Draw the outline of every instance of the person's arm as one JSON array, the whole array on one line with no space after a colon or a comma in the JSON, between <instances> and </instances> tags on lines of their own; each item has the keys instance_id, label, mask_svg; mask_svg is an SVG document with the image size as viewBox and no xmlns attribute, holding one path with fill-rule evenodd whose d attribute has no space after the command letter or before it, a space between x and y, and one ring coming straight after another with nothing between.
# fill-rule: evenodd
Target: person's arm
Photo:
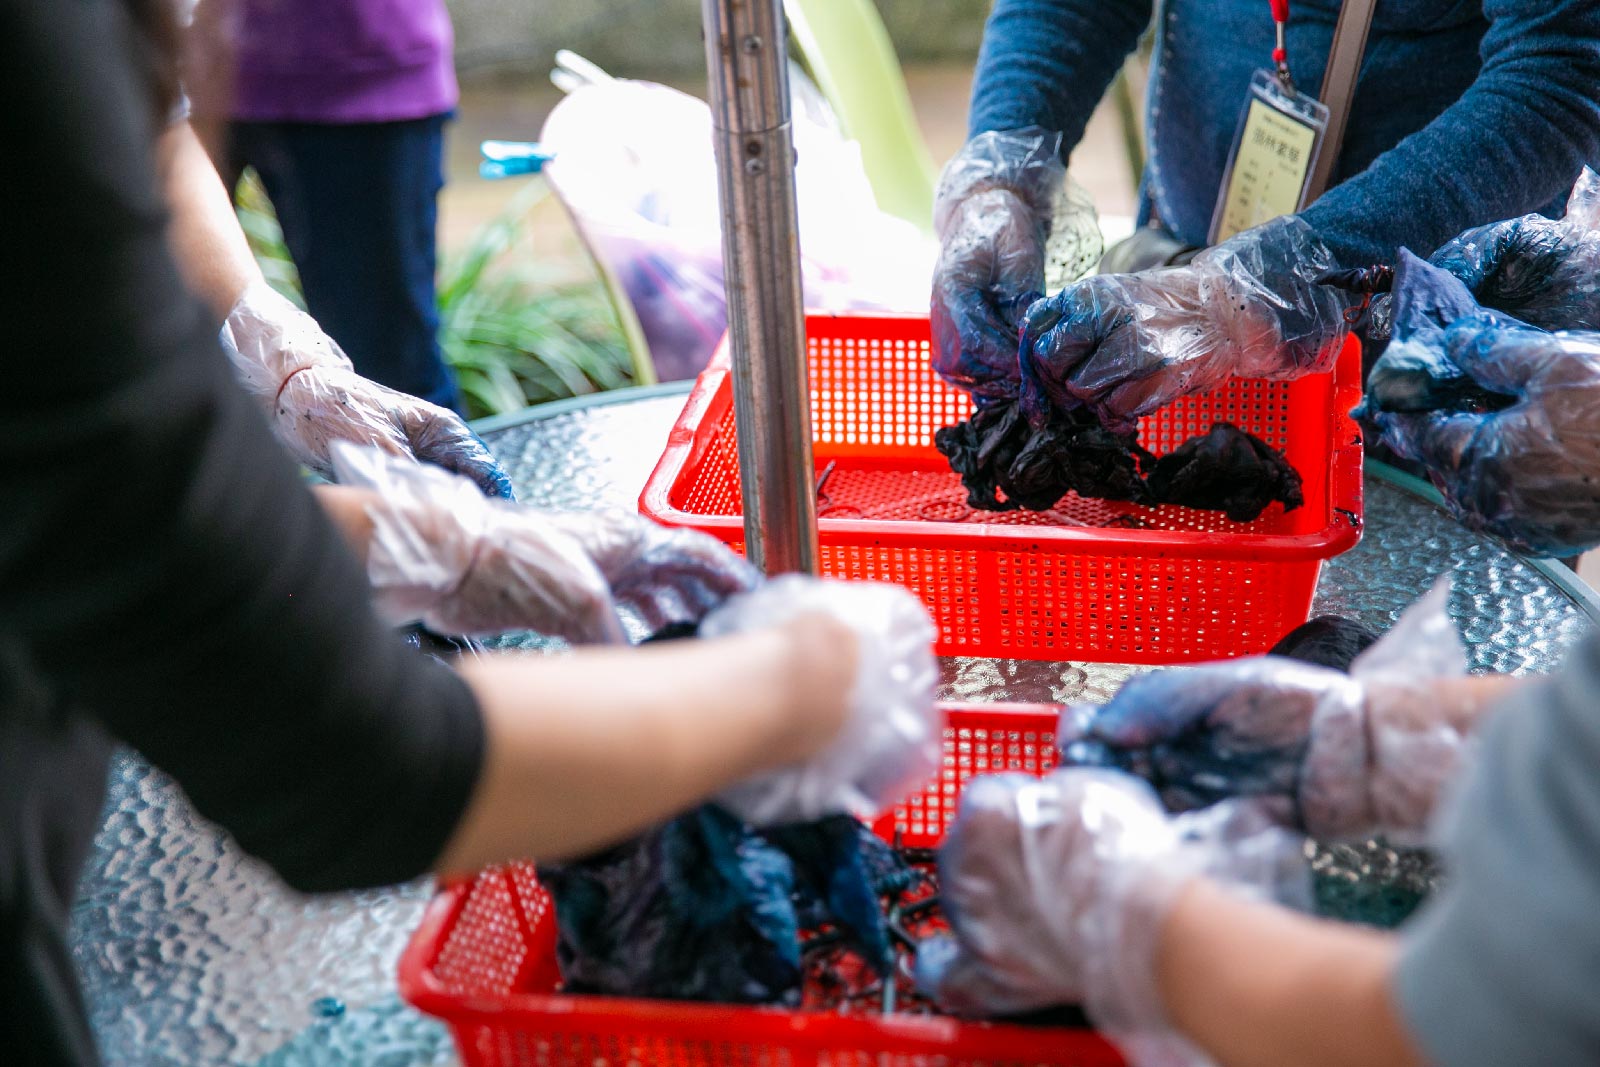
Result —
<instances>
[{"instance_id":1,"label":"person's arm","mask_svg":"<svg viewBox=\"0 0 1600 1067\"><path fill-rule=\"evenodd\" d=\"M250 284L265 281L241 228L229 196L211 160L187 120L172 125L159 136L157 148L159 170L170 215L169 238L180 270L191 291L201 297L219 321L227 317Z\"/></svg>"},{"instance_id":2,"label":"person's arm","mask_svg":"<svg viewBox=\"0 0 1600 1067\"><path fill-rule=\"evenodd\" d=\"M997 0L986 24L975 76L969 120L969 135L1037 126L1061 134L1062 161L1075 149L1094 110L1151 19L1153 0Z\"/></svg>"},{"instance_id":3,"label":"person's arm","mask_svg":"<svg viewBox=\"0 0 1600 1067\"><path fill-rule=\"evenodd\" d=\"M476 666L468 679L406 649L373 615L362 570L217 357L215 336L177 278L149 159L149 126L130 110L129 71L100 54L119 39L114 5L0 6L0 89L14 106L0 113L0 139L18 148L14 165L0 169L0 196L24 208L0 250L0 310L14 342L0 349L0 515L0 626L65 700L174 776L198 808L301 890L326 890L399 882L438 866L452 871L514 856L562 855L604 843L761 771L785 769L818 755L844 726L878 715L858 674L874 668L897 679L915 657L933 674L929 634L896 656L856 657L857 641L906 639L912 628L858 622L842 612L649 653L529 657ZM69 330L75 355L41 372L32 356L49 349ZM85 289L59 284L70 267ZM850 767L870 780L876 767Z\"/></svg>"},{"instance_id":4,"label":"person's arm","mask_svg":"<svg viewBox=\"0 0 1600 1067\"><path fill-rule=\"evenodd\" d=\"M1425 697L1396 708L1388 725L1401 729L1412 728L1419 730L1432 726L1442 726L1463 736L1473 736L1489 712L1510 696L1538 680L1542 676L1518 676L1503 674L1486 674L1433 680L1426 689Z\"/></svg>"},{"instance_id":5,"label":"person's arm","mask_svg":"<svg viewBox=\"0 0 1600 1067\"><path fill-rule=\"evenodd\" d=\"M1416 1067L1424 1061L1401 1024L1390 988L1398 952L1396 937L1370 929L1309 918L1277 906L1247 899L1203 880L1184 889L1165 924L1156 958L1156 979L1171 1023L1220 1064L1236 1067Z\"/></svg>"},{"instance_id":6,"label":"person's arm","mask_svg":"<svg viewBox=\"0 0 1600 1067\"><path fill-rule=\"evenodd\" d=\"M857 664L850 630L829 618L812 614L780 628L709 641L679 642L638 650L595 651L542 660L488 658L461 666L484 711L489 742L484 770L473 799L436 867L442 873L462 873L508 857L569 858L613 843L754 774L814 752L838 732ZM544 712L530 715L530 692L536 685Z\"/></svg>"},{"instance_id":7,"label":"person's arm","mask_svg":"<svg viewBox=\"0 0 1600 1067\"><path fill-rule=\"evenodd\" d=\"M1366 170L1329 191L1301 214L1348 267L1391 261L1401 245L1424 255L1468 227L1536 211L1571 187L1585 163L1600 158L1600 99L1593 89L1600 80L1600 6L1589 0L1482 0L1489 27L1481 44L1482 70L1467 92L1428 126L1378 157Z\"/></svg>"},{"instance_id":8,"label":"person's arm","mask_svg":"<svg viewBox=\"0 0 1600 1067\"><path fill-rule=\"evenodd\" d=\"M334 440L376 444L396 454L413 456L469 476L490 496L513 497L509 477L455 413L387 388L356 374L350 360L313 319L269 286L250 249L226 189L190 122L185 121L167 126L156 139L158 171L170 220L166 234L185 284L225 326L229 356L245 385L269 408L278 440L299 460L325 476L331 469L329 450Z\"/></svg>"},{"instance_id":9,"label":"person's arm","mask_svg":"<svg viewBox=\"0 0 1600 1067\"><path fill-rule=\"evenodd\" d=\"M673 685L656 695L612 659L528 660L489 667L471 683L403 646L372 614L363 572L227 371L201 308L185 295L166 243L166 225L150 162L150 123L138 112L129 69L113 60L122 27L114 5L6 5L0 8L0 88L11 105L0 116L0 137L16 151L0 175L0 195L19 209L0 251L0 310L10 332L0 355L0 627L65 699L176 777L196 806L302 890L335 889L403 881L432 868L461 822L453 863L576 847L642 824L694 794L808 755L844 711L832 668L849 669L848 640L824 656L795 630L664 652L643 661ZM560 767L596 770L600 743L623 791L590 814L551 802L533 786ZM716 736L666 718L702 704L721 714ZM593 731L572 724L564 744L557 723L594 715ZM756 709L746 724L732 723L735 700ZM70 338L71 357L39 363ZM639 769L655 760L655 782Z\"/></svg>"}]
</instances>

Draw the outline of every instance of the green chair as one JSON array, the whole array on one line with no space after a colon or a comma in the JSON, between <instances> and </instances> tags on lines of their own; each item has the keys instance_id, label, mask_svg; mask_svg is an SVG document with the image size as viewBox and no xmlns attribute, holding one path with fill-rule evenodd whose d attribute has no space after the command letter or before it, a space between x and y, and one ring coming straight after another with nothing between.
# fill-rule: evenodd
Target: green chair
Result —
<instances>
[{"instance_id":1,"label":"green chair","mask_svg":"<svg viewBox=\"0 0 1600 1067\"><path fill-rule=\"evenodd\" d=\"M832 107L846 135L860 144L864 168L880 208L931 233L933 193L938 172L919 130L899 63L883 23L871 0L783 0L792 39L803 63Z\"/></svg>"}]
</instances>

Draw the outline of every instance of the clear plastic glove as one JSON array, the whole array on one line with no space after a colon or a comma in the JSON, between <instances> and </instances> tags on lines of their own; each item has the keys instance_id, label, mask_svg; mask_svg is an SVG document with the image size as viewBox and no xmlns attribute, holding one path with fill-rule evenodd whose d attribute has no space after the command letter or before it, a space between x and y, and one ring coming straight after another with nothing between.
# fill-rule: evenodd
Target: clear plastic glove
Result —
<instances>
[{"instance_id":1,"label":"clear plastic glove","mask_svg":"<svg viewBox=\"0 0 1600 1067\"><path fill-rule=\"evenodd\" d=\"M223 345L247 389L266 403L275 436L302 464L325 476L332 475L332 443L338 441L375 446L391 454L412 457L468 477L490 496L514 499L511 482L484 444L455 413L357 375L349 358L310 316L262 281L246 289L230 313L222 329Z\"/></svg>"},{"instance_id":2,"label":"clear plastic glove","mask_svg":"<svg viewBox=\"0 0 1600 1067\"><path fill-rule=\"evenodd\" d=\"M641 517L614 513L550 513L483 496L465 477L341 441L334 446L334 465L342 483L372 490L380 498L367 510L373 526L366 567L380 611L393 623L420 621L439 633L473 635L528 629L582 643L625 641L618 608L636 613L647 626L696 621L732 593L748 588L757 578L749 563L703 534L660 527Z\"/></svg>"},{"instance_id":3,"label":"clear plastic glove","mask_svg":"<svg viewBox=\"0 0 1600 1067\"><path fill-rule=\"evenodd\" d=\"M1324 840L1365 839L1379 833L1401 842L1422 838L1441 790L1456 775L1471 749L1471 738L1456 725L1464 719L1433 683L1466 674L1465 651L1447 612L1448 585L1443 581L1405 612L1388 634L1356 659L1349 674L1277 657L1257 657L1154 672L1132 678L1104 708L1069 708L1059 732L1065 763L1125 769L1154 785L1168 809L1188 812L1233 797L1254 797L1275 820Z\"/></svg>"},{"instance_id":4,"label":"clear plastic glove","mask_svg":"<svg viewBox=\"0 0 1600 1067\"><path fill-rule=\"evenodd\" d=\"M1585 167L1570 196L1564 218L1555 221L1537 213L1468 230L1438 249L1428 260L1463 281L1481 305L1510 314L1527 323L1548 330L1579 329L1600 331L1600 174Z\"/></svg>"},{"instance_id":5,"label":"clear plastic glove","mask_svg":"<svg viewBox=\"0 0 1600 1067\"><path fill-rule=\"evenodd\" d=\"M651 635L676 624L697 623L732 596L753 589L762 579L757 569L723 543L698 531L661 525L634 513L615 510L600 512L548 513L551 524L571 536L584 550L606 580L618 610L635 620L644 632Z\"/></svg>"},{"instance_id":6,"label":"clear plastic glove","mask_svg":"<svg viewBox=\"0 0 1600 1067\"><path fill-rule=\"evenodd\" d=\"M1073 262L1059 265L1072 278L1090 267L1099 255L1099 232L1094 208L1086 193L1068 178L1059 157L1061 135L1032 127L1013 131L986 132L971 139L945 168L935 198L935 228L941 244L931 300L934 369L953 385L971 392L978 403L1016 396L1018 336L1022 313L1044 292L1048 242L1053 232L1074 238L1065 242Z\"/></svg>"},{"instance_id":7,"label":"clear plastic glove","mask_svg":"<svg viewBox=\"0 0 1600 1067\"><path fill-rule=\"evenodd\" d=\"M1356 413L1393 452L1423 465L1452 512L1465 525L1500 537L1515 549L1535 555L1572 556L1600 544L1600 496L1592 488L1600 472L1600 433L1592 414L1600 408L1600 332L1546 333L1499 312L1480 308L1460 278L1401 249L1389 308L1394 336L1369 375L1367 396Z\"/></svg>"},{"instance_id":8,"label":"clear plastic glove","mask_svg":"<svg viewBox=\"0 0 1600 1067\"><path fill-rule=\"evenodd\" d=\"M808 761L767 773L733 787L717 800L751 824L759 826L808 821L846 812L868 819L927 781L937 768L941 753L942 718L933 700L937 671L931 647L936 632L923 604L905 588L884 583L838 581L789 574L771 580L750 593L733 598L703 621L699 633L706 638L769 627L811 613L830 615L854 630L857 641L857 667L846 723L830 746Z\"/></svg>"},{"instance_id":9,"label":"clear plastic glove","mask_svg":"<svg viewBox=\"0 0 1600 1067\"><path fill-rule=\"evenodd\" d=\"M1495 311L1481 310L1461 315L1443 328L1426 321L1412 322L1407 309L1424 273L1402 257L1394 299L1394 339L1371 372L1368 395L1357 414L1396 454L1421 464L1442 494L1451 513L1466 526L1499 537L1516 550L1535 556L1571 557L1600 544L1600 380L1600 332L1547 333Z\"/></svg>"},{"instance_id":10,"label":"clear plastic glove","mask_svg":"<svg viewBox=\"0 0 1600 1067\"><path fill-rule=\"evenodd\" d=\"M1021 363L1023 409L1036 426L1051 413L1088 406L1107 429L1120 433L1134 428L1138 419L1185 395L1205 391L1231 377L1289 379L1332 369L1347 331L1343 316L1350 296L1314 281L1334 265L1334 257L1315 232L1297 216L1286 216L1256 227L1200 254L1189 265L1133 274L1092 276L1034 304L1027 312L1022 336Z\"/></svg>"},{"instance_id":11,"label":"clear plastic glove","mask_svg":"<svg viewBox=\"0 0 1600 1067\"><path fill-rule=\"evenodd\" d=\"M941 897L954 937L923 943L917 955L918 986L950 1013L980 1017L1014 1015L1059 1005L1083 1004L1095 1025L1119 1044L1135 1065L1206 1063L1201 1054L1171 1030L1160 1001L1154 968L1162 925L1181 890L1192 880L1206 875L1238 890L1304 906L1310 892L1301 838L1269 824L1247 805L1232 803L1195 816L1169 817L1147 783L1107 769L1069 768L1039 778L1015 773L969 780L939 860Z\"/></svg>"}]
</instances>

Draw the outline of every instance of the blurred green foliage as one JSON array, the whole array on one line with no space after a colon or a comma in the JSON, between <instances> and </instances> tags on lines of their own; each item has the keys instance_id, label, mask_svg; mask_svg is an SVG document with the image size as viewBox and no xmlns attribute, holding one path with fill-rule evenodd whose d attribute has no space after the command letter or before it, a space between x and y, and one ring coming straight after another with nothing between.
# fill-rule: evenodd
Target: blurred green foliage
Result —
<instances>
[{"instance_id":1,"label":"blurred green foliage","mask_svg":"<svg viewBox=\"0 0 1600 1067\"><path fill-rule=\"evenodd\" d=\"M520 188L500 215L480 228L462 249L443 260L437 282L441 349L457 375L472 418L509 413L537 403L630 385L634 367L602 284L547 283L518 243L527 233L529 211L550 192L541 179ZM247 172L235 196L238 214L249 243L270 284L304 307L299 278L266 194L253 173Z\"/></svg>"}]
</instances>

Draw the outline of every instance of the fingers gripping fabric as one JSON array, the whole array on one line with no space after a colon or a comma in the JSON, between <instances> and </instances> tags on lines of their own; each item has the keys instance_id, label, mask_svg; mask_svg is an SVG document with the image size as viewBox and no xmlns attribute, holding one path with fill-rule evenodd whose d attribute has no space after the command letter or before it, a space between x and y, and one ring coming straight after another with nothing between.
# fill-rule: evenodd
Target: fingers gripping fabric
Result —
<instances>
[{"instance_id":1,"label":"fingers gripping fabric","mask_svg":"<svg viewBox=\"0 0 1600 1067\"><path fill-rule=\"evenodd\" d=\"M771 580L752 592L735 597L705 619L699 635L709 637L766 627L813 612L832 615L856 632L858 666L846 723L833 743L813 759L763 775L734 787L719 798L726 807L756 826L813 820L843 811L870 818L911 789L925 782L937 767L941 751L941 718L933 700L937 674L931 647L935 631L921 602L904 588L882 583L846 582L787 575Z\"/></svg>"}]
</instances>

